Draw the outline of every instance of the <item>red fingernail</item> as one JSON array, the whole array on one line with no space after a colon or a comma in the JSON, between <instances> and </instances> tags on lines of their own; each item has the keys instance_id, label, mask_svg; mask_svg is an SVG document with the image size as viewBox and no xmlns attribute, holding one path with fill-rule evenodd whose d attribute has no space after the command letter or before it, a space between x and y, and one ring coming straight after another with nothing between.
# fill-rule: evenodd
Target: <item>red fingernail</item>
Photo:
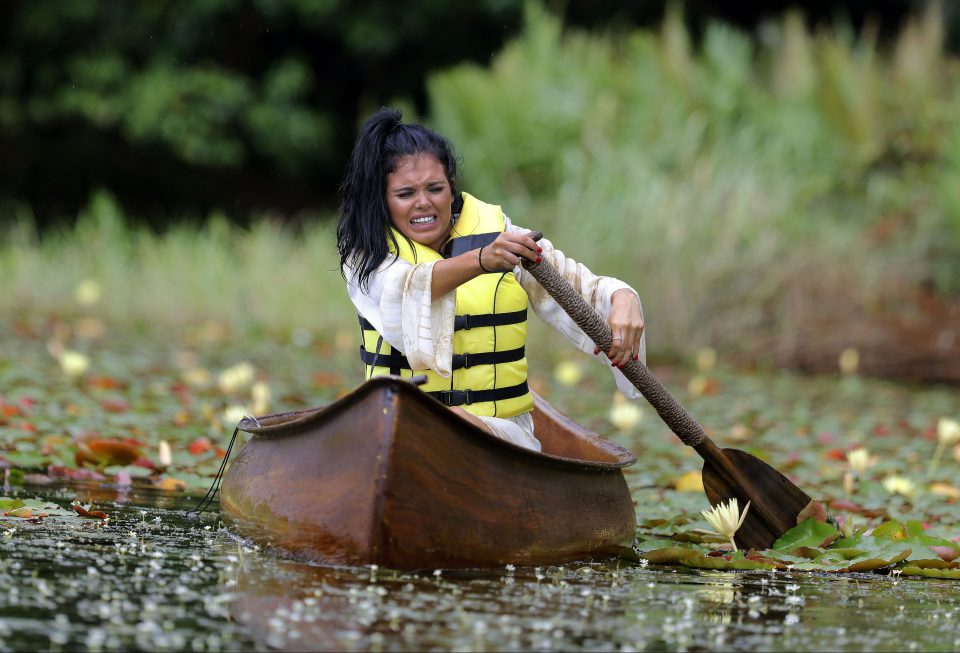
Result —
<instances>
[{"instance_id":1,"label":"red fingernail","mask_svg":"<svg viewBox=\"0 0 960 653\"><path fill-rule=\"evenodd\" d=\"M543 258L538 256L536 260L537 263L541 263Z\"/></svg>"},{"instance_id":2,"label":"red fingernail","mask_svg":"<svg viewBox=\"0 0 960 653\"><path fill-rule=\"evenodd\" d=\"M538 247L537 250L538 253L542 253L542 248L540 247Z\"/></svg>"},{"instance_id":3,"label":"red fingernail","mask_svg":"<svg viewBox=\"0 0 960 653\"><path fill-rule=\"evenodd\" d=\"M636 354L633 358L634 361L637 361L639 358L638 354L637 356Z\"/></svg>"},{"instance_id":4,"label":"red fingernail","mask_svg":"<svg viewBox=\"0 0 960 653\"><path fill-rule=\"evenodd\" d=\"M611 364L614 368L615 366L616 368L617 364L616 362L612 362Z\"/></svg>"}]
</instances>

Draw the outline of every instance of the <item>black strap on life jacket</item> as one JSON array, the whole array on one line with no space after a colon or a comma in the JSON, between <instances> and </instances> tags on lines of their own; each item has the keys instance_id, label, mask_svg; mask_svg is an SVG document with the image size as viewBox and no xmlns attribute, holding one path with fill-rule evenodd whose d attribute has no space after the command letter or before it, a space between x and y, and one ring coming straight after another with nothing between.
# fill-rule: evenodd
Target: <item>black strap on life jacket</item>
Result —
<instances>
[{"instance_id":1,"label":"black strap on life jacket","mask_svg":"<svg viewBox=\"0 0 960 653\"><path fill-rule=\"evenodd\" d=\"M448 241L442 248L441 255L445 258L451 258L479 248L487 246L494 242L501 232L488 232L490 233L473 234L454 238Z\"/></svg>"},{"instance_id":2,"label":"black strap on life jacket","mask_svg":"<svg viewBox=\"0 0 960 653\"><path fill-rule=\"evenodd\" d=\"M454 354L452 360L452 370L467 369L481 365L501 364L518 361L525 357L525 346L516 349L493 352ZM391 374L399 374L399 370L411 370L409 363L404 355L394 350L389 354L368 351L361 345L360 350L360 358L364 364L372 366L381 366L391 368Z\"/></svg>"},{"instance_id":3,"label":"black strap on life jacket","mask_svg":"<svg viewBox=\"0 0 960 653\"><path fill-rule=\"evenodd\" d=\"M527 310L525 309L519 311L500 313L472 315L468 314L455 316L454 325L454 330L468 330L473 328L502 326L513 324L524 323L527 319ZM375 331L373 325L363 317L358 315L361 329Z\"/></svg>"},{"instance_id":4,"label":"black strap on life jacket","mask_svg":"<svg viewBox=\"0 0 960 653\"><path fill-rule=\"evenodd\" d=\"M507 400L525 395L529 391L527 381L517 385L487 390L445 390L426 393L448 406L459 406L459 405Z\"/></svg>"}]
</instances>

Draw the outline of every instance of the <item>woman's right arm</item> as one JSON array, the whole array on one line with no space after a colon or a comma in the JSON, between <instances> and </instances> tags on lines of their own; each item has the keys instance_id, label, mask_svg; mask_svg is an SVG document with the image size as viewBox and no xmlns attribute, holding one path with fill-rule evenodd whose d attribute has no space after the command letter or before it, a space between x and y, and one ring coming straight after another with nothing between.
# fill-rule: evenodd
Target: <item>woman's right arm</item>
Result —
<instances>
[{"instance_id":1,"label":"woman's right arm","mask_svg":"<svg viewBox=\"0 0 960 653\"><path fill-rule=\"evenodd\" d=\"M469 251L455 257L439 261L434 264L432 288L434 297L441 297L451 292L461 285L486 272L499 271L511 271L521 262L521 258L526 258L533 262L538 262L540 248L536 242L525 233L508 232L504 231L492 243L479 249Z\"/></svg>"}]
</instances>

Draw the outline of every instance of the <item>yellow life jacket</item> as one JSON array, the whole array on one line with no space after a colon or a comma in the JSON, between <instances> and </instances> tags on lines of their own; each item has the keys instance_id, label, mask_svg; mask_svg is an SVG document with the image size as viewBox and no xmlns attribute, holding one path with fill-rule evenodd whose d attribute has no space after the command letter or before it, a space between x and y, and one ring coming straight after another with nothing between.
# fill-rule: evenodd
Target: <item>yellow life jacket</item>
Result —
<instances>
[{"instance_id":1,"label":"yellow life jacket","mask_svg":"<svg viewBox=\"0 0 960 653\"><path fill-rule=\"evenodd\" d=\"M443 378L431 370L415 372L428 377L421 389L448 405L461 405L467 411L479 416L511 417L531 410L534 402L527 385L527 362L525 356L527 296L512 272L494 272L479 275L456 289L456 311L451 378ZM505 229L503 214L499 206L484 203L463 192L461 209L449 241L444 249L449 257L490 244ZM391 374L410 377L414 374L402 352L393 349L361 314L360 319L363 341L360 354L365 366L366 378L378 375ZM445 258L429 247L409 240L393 229L399 248L390 245L390 252L411 263L435 261Z\"/></svg>"}]
</instances>

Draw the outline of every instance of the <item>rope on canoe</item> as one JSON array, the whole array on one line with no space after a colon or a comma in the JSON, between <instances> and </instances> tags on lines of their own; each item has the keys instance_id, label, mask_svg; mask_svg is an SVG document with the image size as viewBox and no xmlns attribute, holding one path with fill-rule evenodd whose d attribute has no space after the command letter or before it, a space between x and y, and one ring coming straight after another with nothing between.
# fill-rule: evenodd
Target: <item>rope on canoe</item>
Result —
<instances>
[{"instance_id":1,"label":"rope on canoe","mask_svg":"<svg viewBox=\"0 0 960 653\"><path fill-rule=\"evenodd\" d=\"M239 431L239 423L234 431L223 459L215 477L210 487L205 495L194 509L186 513L188 517L195 518L201 513L211 506L216 495L219 491L221 480Z\"/></svg>"},{"instance_id":2,"label":"rope on canoe","mask_svg":"<svg viewBox=\"0 0 960 653\"><path fill-rule=\"evenodd\" d=\"M609 352L612 345L612 334L610 328L602 318L557 271L549 262L533 263L523 258L523 265L587 335L605 352ZM623 373L657 411L660 416L685 445L696 447L708 438L703 428L662 385L642 362L631 360L620 368Z\"/></svg>"}]
</instances>

